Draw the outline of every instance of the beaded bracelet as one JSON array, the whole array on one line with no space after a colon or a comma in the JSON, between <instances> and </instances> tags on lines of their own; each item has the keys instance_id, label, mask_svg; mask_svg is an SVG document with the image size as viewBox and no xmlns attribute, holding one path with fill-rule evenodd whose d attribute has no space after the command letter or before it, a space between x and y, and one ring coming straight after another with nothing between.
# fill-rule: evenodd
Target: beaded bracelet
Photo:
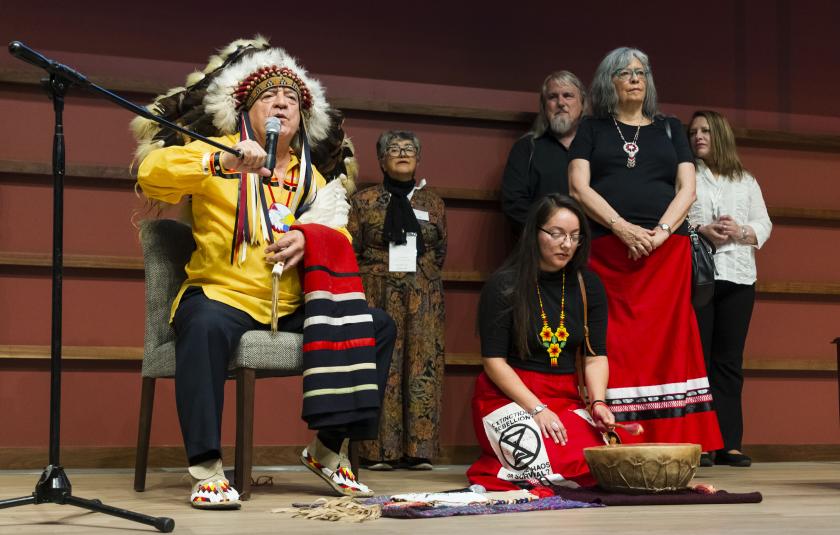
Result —
<instances>
[{"instance_id":1,"label":"beaded bracelet","mask_svg":"<svg viewBox=\"0 0 840 535\"><path fill-rule=\"evenodd\" d=\"M590 405L590 409L594 409L595 405L599 403L602 404L603 404L608 408L609 408L608 404L603 400L593 400Z\"/></svg>"}]
</instances>

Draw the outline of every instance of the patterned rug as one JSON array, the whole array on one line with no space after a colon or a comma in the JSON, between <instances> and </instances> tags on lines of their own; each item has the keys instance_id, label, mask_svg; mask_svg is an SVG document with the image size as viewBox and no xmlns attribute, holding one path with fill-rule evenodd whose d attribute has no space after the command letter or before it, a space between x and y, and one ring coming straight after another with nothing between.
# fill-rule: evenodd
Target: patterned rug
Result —
<instances>
[{"instance_id":1,"label":"patterned rug","mask_svg":"<svg viewBox=\"0 0 840 535\"><path fill-rule=\"evenodd\" d=\"M723 504L760 503L763 498L760 492L740 493L730 493L722 489L710 494L690 489L652 494L626 494L609 492L595 488L577 488L577 489L554 487L554 491L557 497L589 503L612 506L653 505Z\"/></svg>"},{"instance_id":2,"label":"patterned rug","mask_svg":"<svg viewBox=\"0 0 840 535\"><path fill-rule=\"evenodd\" d=\"M383 505L391 499L387 496L378 496L365 501L366 504L382 504L382 517L409 519L420 518L433 518L459 516L497 514L535 511L558 510L595 507L602 507L602 504L590 503L566 499L559 496L554 496L523 503L488 505L474 505L450 507L413 506Z\"/></svg>"}]
</instances>

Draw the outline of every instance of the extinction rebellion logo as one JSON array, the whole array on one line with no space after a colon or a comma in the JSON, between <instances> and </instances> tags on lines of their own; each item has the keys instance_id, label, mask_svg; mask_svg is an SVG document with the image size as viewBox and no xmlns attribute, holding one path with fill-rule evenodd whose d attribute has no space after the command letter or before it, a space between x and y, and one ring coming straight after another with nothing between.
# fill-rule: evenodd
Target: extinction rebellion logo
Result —
<instances>
[{"instance_id":1,"label":"extinction rebellion logo","mask_svg":"<svg viewBox=\"0 0 840 535\"><path fill-rule=\"evenodd\" d=\"M499 448L503 453L506 460L512 469L519 471L529 467L534 460L538 457L541 449L541 441L537 431L531 427L525 424L515 424L506 429L499 437Z\"/></svg>"}]
</instances>

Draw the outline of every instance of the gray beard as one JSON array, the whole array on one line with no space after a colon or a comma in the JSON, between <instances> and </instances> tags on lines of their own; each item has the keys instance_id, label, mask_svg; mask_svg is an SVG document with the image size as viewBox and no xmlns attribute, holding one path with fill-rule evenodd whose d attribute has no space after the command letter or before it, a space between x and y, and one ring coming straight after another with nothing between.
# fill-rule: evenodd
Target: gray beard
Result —
<instances>
[{"instance_id":1,"label":"gray beard","mask_svg":"<svg viewBox=\"0 0 840 535\"><path fill-rule=\"evenodd\" d=\"M569 116L559 115L551 118L549 122L550 129L555 135L560 136L566 135L573 127L575 123Z\"/></svg>"}]
</instances>

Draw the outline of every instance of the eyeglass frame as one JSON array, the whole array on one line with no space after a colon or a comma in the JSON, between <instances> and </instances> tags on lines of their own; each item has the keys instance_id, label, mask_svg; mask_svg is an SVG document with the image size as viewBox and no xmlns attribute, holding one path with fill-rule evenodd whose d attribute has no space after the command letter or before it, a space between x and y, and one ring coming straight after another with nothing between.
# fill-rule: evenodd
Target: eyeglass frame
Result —
<instances>
[{"instance_id":1,"label":"eyeglass frame","mask_svg":"<svg viewBox=\"0 0 840 535\"><path fill-rule=\"evenodd\" d=\"M536 227L541 231L549 235L553 241L558 241L562 243L566 242L568 237L568 241L573 245L579 245L583 240L583 235L579 233L577 234L568 234L563 231L552 232L542 227Z\"/></svg>"},{"instance_id":2,"label":"eyeglass frame","mask_svg":"<svg viewBox=\"0 0 840 535\"><path fill-rule=\"evenodd\" d=\"M614 71L613 76L623 81L629 81L633 79L633 78L646 79L648 72L646 69L632 69L625 68ZM628 73L626 78L622 77L623 71Z\"/></svg>"},{"instance_id":3,"label":"eyeglass frame","mask_svg":"<svg viewBox=\"0 0 840 535\"><path fill-rule=\"evenodd\" d=\"M412 144L404 147L397 145L390 145L385 148L385 154L390 157L397 158L405 154L406 157L416 157L418 152L416 147ZM392 154L392 150L396 150L396 154ZM413 152L410 155L409 150Z\"/></svg>"}]
</instances>

